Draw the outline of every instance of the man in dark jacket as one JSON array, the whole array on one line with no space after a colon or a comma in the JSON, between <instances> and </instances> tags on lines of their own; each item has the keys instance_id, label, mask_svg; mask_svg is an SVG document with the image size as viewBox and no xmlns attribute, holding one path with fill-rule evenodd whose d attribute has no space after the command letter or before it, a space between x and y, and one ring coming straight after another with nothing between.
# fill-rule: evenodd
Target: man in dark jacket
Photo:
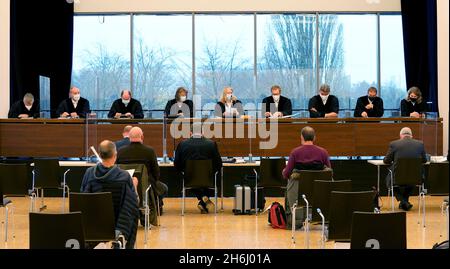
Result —
<instances>
[{"instance_id":1,"label":"man in dark jacket","mask_svg":"<svg viewBox=\"0 0 450 269\"><path fill-rule=\"evenodd\" d=\"M109 183L123 183L125 187L125 193L123 199L123 203L118 211L119 215L116 222L116 231L118 231L125 236L127 241L126 248L133 248L136 239L137 229L137 222L139 215L137 189L137 178L132 178L128 172L119 168L115 164L117 154L115 145L112 141L105 140L99 144L99 154L102 162L93 167L90 167L85 173L81 187L81 192L93 193L103 191L102 184Z\"/></svg>"},{"instance_id":2,"label":"man in dark jacket","mask_svg":"<svg viewBox=\"0 0 450 269\"><path fill-rule=\"evenodd\" d=\"M309 101L308 110L311 118L334 118L338 117L339 109L339 102L336 96L330 94L330 86L324 83L319 90L319 94L313 97Z\"/></svg>"},{"instance_id":3,"label":"man in dark jacket","mask_svg":"<svg viewBox=\"0 0 450 269\"><path fill-rule=\"evenodd\" d=\"M426 163L427 160L423 142L413 139L411 128L405 127L400 130L400 139L390 143L388 152L384 158L383 162L386 164L392 164L391 171L395 171L398 158L421 158L423 163ZM399 202L400 201L399 207L406 211L410 210L412 206L409 202L409 197L411 193L414 186L404 185L406 186L398 186L398 188L394 188L394 194ZM386 182L389 189L391 185L391 177L389 173L386 178Z\"/></svg>"},{"instance_id":4,"label":"man in dark jacket","mask_svg":"<svg viewBox=\"0 0 450 269\"><path fill-rule=\"evenodd\" d=\"M379 97L377 95L377 89L374 87L370 87L368 90L367 94L368 95L359 97L357 101L354 113L354 117L362 117L366 118L371 117L382 117L384 113L384 111L383 100Z\"/></svg>"},{"instance_id":5,"label":"man in dark jacket","mask_svg":"<svg viewBox=\"0 0 450 269\"><path fill-rule=\"evenodd\" d=\"M39 118L40 116L40 110L39 101L35 101L34 96L30 93L26 93L24 96L23 100L20 100L14 103L11 107L8 114L8 118Z\"/></svg>"},{"instance_id":6,"label":"man in dark jacket","mask_svg":"<svg viewBox=\"0 0 450 269\"><path fill-rule=\"evenodd\" d=\"M127 146L131 143L129 137L129 133L132 128L134 128L130 125L128 125L124 127L122 134L123 138L122 139L115 142L117 150L119 151L122 147Z\"/></svg>"},{"instance_id":7,"label":"man in dark jacket","mask_svg":"<svg viewBox=\"0 0 450 269\"><path fill-rule=\"evenodd\" d=\"M271 86L271 91L272 95L263 99L262 104L263 102L262 109L262 114L265 117L274 117L276 118L285 116L292 115L292 107L291 100L281 95L281 87L277 85Z\"/></svg>"},{"instance_id":8,"label":"man in dark jacket","mask_svg":"<svg viewBox=\"0 0 450 269\"><path fill-rule=\"evenodd\" d=\"M60 103L56 112L57 116L64 118L70 117L73 118L85 118L90 112L90 106L88 100L80 96L80 90L76 87L72 86L69 93L69 98L65 99Z\"/></svg>"},{"instance_id":9,"label":"man in dark jacket","mask_svg":"<svg viewBox=\"0 0 450 269\"><path fill-rule=\"evenodd\" d=\"M190 138L179 143L176 149L175 156L174 165L177 170L181 172L185 172L185 165L188 160L212 160L213 173L218 172L222 167L222 161L216 142L206 138L202 134L202 127L200 123L194 123L192 129ZM198 200L198 207L202 213L214 212L214 205L209 198L213 194L211 189L203 188L193 189Z\"/></svg>"},{"instance_id":10,"label":"man in dark jacket","mask_svg":"<svg viewBox=\"0 0 450 269\"><path fill-rule=\"evenodd\" d=\"M121 91L121 98L114 101L112 105L108 114L108 118L133 118L140 119L144 118L142 107L140 102L132 97L131 91L127 90Z\"/></svg>"},{"instance_id":11,"label":"man in dark jacket","mask_svg":"<svg viewBox=\"0 0 450 269\"><path fill-rule=\"evenodd\" d=\"M118 164L123 163L131 163L134 161L137 163L144 163L147 169L149 182L153 186L156 193L159 197L160 203L160 212L162 212L163 198L167 193L168 189L167 185L160 181L160 171L158 163L156 154L152 147L143 144L144 142L144 134L141 128L137 127L133 127L129 133L130 144L121 148L118 153L117 162ZM141 186L145 190L148 186Z\"/></svg>"}]
</instances>

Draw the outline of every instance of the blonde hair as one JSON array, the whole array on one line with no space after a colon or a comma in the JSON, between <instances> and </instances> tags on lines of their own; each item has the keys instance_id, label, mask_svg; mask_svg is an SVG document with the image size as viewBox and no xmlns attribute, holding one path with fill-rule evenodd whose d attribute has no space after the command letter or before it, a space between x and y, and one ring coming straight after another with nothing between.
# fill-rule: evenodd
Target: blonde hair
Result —
<instances>
[{"instance_id":1,"label":"blonde hair","mask_svg":"<svg viewBox=\"0 0 450 269\"><path fill-rule=\"evenodd\" d=\"M218 100L222 103L225 104L226 102L226 91L230 89L231 89L233 93L234 92L233 88L229 86L225 86L227 87L224 87L222 95L220 99ZM234 102L237 100L237 97L234 95L233 94L231 101Z\"/></svg>"},{"instance_id":2,"label":"blonde hair","mask_svg":"<svg viewBox=\"0 0 450 269\"><path fill-rule=\"evenodd\" d=\"M407 99L407 101L411 101L410 98L410 94L413 93L417 96L417 102L419 105L422 101L422 94L419 88L417 87L412 87L408 90L407 95L406 101Z\"/></svg>"}]
</instances>

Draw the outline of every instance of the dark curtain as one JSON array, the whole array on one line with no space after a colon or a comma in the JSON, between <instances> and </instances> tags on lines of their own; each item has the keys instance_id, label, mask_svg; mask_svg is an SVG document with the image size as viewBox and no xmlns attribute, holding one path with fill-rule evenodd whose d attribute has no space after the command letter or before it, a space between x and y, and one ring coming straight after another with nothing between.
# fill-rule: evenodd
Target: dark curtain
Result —
<instances>
[{"instance_id":1,"label":"dark curtain","mask_svg":"<svg viewBox=\"0 0 450 269\"><path fill-rule=\"evenodd\" d=\"M10 103L17 101L22 99L25 93L30 92L34 95L36 99L39 99L39 75L50 77L50 105L53 115L59 103L68 96L71 81L73 42L73 1L59 0L40 0L36 1L22 0L11 0L11 63L11 96Z\"/></svg>"},{"instance_id":2,"label":"dark curtain","mask_svg":"<svg viewBox=\"0 0 450 269\"><path fill-rule=\"evenodd\" d=\"M405 62L406 77L408 89L413 86L419 87L426 102L432 102L427 109L434 112L438 112L438 96L437 57L437 5L436 0L401 0Z\"/></svg>"}]
</instances>

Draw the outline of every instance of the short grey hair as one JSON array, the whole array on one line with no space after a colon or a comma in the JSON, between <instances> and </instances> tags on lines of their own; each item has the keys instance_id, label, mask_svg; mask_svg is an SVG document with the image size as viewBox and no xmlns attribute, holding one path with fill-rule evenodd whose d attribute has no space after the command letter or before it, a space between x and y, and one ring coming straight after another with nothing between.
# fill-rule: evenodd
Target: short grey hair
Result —
<instances>
[{"instance_id":1,"label":"short grey hair","mask_svg":"<svg viewBox=\"0 0 450 269\"><path fill-rule=\"evenodd\" d=\"M116 144L109 140L105 140L101 142L99 146L99 154L101 159L106 160L110 159L117 153L116 148Z\"/></svg>"},{"instance_id":2,"label":"short grey hair","mask_svg":"<svg viewBox=\"0 0 450 269\"><path fill-rule=\"evenodd\" d=\"M405 127L401 129L400 134L401 135L406 136L410 136L411 138L412 134L412 130L408 127Z\"/></svg>"},{"instance_id":3,"label":"short grey hair","mask_svg":"<svg viewBox=\"0 0 450 269\"><path fill-rule=\"evenodd\" d=\"M321 91L329 93L330 91L330 86L327 84L322 84L319 89L319 91Z\"/></svg>"},{"instance_id":4,"label":"short grey hair","mask_svg":"<svg viewBox=\"0 0 450 269\"><path fill-rule=\"evenodd\" d=\"M26 93L24 96L23 100L25 101L26 100L31 100L29 101L34 102L34 98L33 94L29 93Z\"/></svg>"}]
</instances>

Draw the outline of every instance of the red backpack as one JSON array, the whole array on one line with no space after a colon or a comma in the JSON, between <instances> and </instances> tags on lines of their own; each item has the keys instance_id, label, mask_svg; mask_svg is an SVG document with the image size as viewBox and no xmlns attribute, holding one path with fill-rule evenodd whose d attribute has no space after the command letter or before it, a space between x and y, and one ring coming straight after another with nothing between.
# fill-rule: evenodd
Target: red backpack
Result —
<instances>
[{"instance_id":1,"label":"red backpack","mask_svg":"<svg viewBox=\"0 0 450 269\"><path fill-rule=\"evenodd\" d=\"M271 224L272 228L286 229L286 216L285 211L283 207L280 203L276 202L273 202L271 206L269 211L268 218L268 222Z\"/></svg>"}]
</instances>

